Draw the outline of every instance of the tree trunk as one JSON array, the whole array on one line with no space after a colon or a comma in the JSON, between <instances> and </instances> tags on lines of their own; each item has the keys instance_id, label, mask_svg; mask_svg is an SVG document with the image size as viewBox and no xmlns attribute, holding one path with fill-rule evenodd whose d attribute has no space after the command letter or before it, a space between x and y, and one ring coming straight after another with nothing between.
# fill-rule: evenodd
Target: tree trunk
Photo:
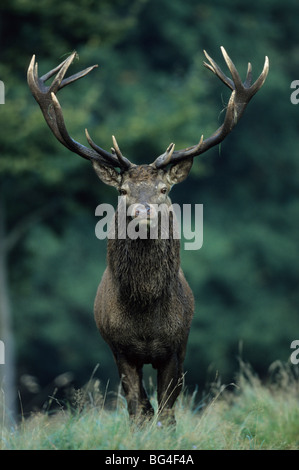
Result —
<instances>
[{"instance_id":1,"label":"tree trunk","mask_svg":"<svg viewBox=\"0 0 299 470\"><path fill-rule=\"evenodd\" d=\"M9 426L14 422L16 413L16 399L15 372L14 349L12 327L11 308L8 282L6 233L5 222L5 211L4 200L0 193L0 340L3 341L5 350L5 364L0 365L0 426L4 423Z\"/></svg>"}]
</instances>

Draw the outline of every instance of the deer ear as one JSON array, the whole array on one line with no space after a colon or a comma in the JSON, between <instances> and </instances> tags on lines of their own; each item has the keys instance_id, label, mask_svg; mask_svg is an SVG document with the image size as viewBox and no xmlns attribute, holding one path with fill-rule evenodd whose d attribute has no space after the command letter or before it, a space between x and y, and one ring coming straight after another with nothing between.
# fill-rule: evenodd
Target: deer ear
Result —
<instances>
[{"instance_id":1,"label":"deer ear","mask_svg":"<svg viewBox=\"0 0 299 470\"><path fill-rule=\"evenodd\" d=\"M97 162L92 162L93 167L100 180L106 184L115 187L119 187L119 186L121 182L121 175L112 167L100 164Z\"/></svg>"},{"instance_id":2,"label":"deer ear","mask_svg":"<svg viewBox=\"0 0 299 470\"><path fill-rule=\"evenodd\" d=\"M167 178L170 184L173 185L181 182L185 180L187 177L189 173L193 163L193 158L189 158L187 159L177 163L170 167L170 168L167 172Z\"/></svg>"}]
</instances>

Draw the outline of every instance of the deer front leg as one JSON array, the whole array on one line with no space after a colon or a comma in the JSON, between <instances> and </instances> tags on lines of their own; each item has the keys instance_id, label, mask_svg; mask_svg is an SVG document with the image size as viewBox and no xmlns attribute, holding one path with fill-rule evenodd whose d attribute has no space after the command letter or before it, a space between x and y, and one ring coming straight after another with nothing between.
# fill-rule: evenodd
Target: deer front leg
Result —
<instances>
[{"instance_id":1,"label":"deer front leg","mask_svg":"<svg viewBox=\"0 0 299 470\"><path fill-rule=\"evenodd\" d=\"M172 409L176 400L182 389L183 375L183 371L182 362L175 353L168 361L163 362L158 368L157 382L158 404L159 405L158 412L161 421L168 425L172 426L176 425L174 410Z\"/></svg>"},{"instance_id":2,"label":"deer front leg","mask_svg":"<svg viewBox=\"0 0 299 470\"><path fill-rule=\"evenodd\" d=\"M116 361L128 408L128 412L131 419L141 423L143 422L145 418L151 418L154 414L154 410L151 405L146 393L142 384L142 366L138 366L128 361L124 356L116 355Z\"/></svg>"}]
</instances>

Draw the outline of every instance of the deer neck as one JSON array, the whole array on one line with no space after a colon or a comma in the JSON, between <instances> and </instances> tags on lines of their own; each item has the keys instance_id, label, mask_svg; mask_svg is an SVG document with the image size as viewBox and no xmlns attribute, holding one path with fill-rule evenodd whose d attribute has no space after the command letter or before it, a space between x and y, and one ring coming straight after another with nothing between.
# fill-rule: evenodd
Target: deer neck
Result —
<instances>
[{"instance_id":1,"label":"deer neck","mask_svg":"<svg viewBox=\"0 0 299 470\"><path fill-rule=\"evenodd\" d=\"M121 302L128 303L142 308L163 299L168 299L174 286L178 281L178 277L180 266L180 242L171 235L168 239L163 239L159 238L155 239L132 239L128 238L122 239L117 238L108 240L108 252L107 261L116 289L119 293Z\"/></svg>"}]
</instances>

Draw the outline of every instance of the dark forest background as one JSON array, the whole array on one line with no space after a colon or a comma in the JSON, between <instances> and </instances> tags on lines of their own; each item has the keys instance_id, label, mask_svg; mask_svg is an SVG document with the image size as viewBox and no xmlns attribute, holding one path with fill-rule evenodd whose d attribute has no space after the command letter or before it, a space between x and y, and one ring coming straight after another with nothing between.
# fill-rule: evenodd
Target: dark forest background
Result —
<instances>
[{"instance_id":1,"label":"dark forest background","mask_svg":"<svg viewBox=\"0 0 299 470\"><path fill-rule=\"evenodd\" d=\"M266 377L273 361L289 361L291 341L298 339L299 271L299 154L299 108L291 103L291 81L299 79L299 2L272 0L244 2L240 0L203 1L195 0L78 0L13 0L0 2L0 79L5 83L5 104L0 106L0 335L6 346L6 366L0 366L2 375L20 391L24 407L41 406L53 389L73 382L77 388L87 383L98 363L96 374L103 386L113 390L118 386L117 372L110 351L98 333L93 318L93 303L97 287L105 267L106 243L95 238L95 207L103 202L116 204L117 194L98 180L90 164L61 146L51 134L27 86L26 71L33 53L38 57L40 75L57 65L74 49L80 57L70 68L70 75L94 63L100 65L86 77L60 92L59 96L70 135L87 146L83 129L88 128L93 139L108 151L112 145L111 134L116 135L123 153L136 163L150 163L172 142L180 149L197 143L202 133L208 137L221 123L230 92L203 64L203 48L227 71L220 49L223 44L244 79L248 61L252 62L254 79L260 74L266 54L270 61L270 72L265 84L249 105L240 123L222 145L196 159L188 180L172 190L172 202L204 205L204 243L199 251L181 251L182 266L196 298L196 308L185 365L187 386L191 390L198 386L201 390L219 375L222 381L233 382L241 357L262 377Z\"/></svg>"}]
</instances>

